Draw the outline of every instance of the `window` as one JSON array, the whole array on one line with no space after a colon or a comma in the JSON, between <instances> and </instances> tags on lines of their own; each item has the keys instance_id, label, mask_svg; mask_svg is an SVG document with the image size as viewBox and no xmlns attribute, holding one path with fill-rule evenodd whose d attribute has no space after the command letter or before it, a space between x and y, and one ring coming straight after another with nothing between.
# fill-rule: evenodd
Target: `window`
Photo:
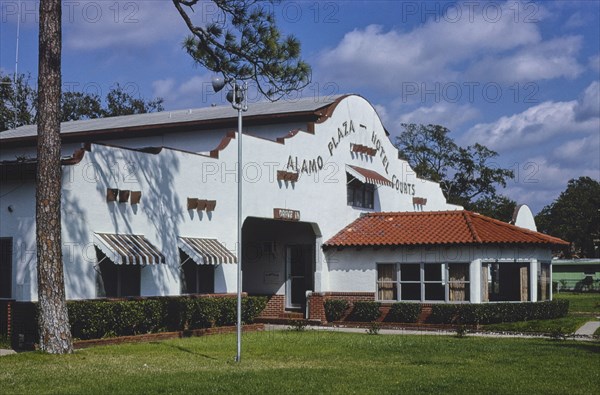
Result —
<instances>
[{"instance_id":1,"label":"window","mask_svg":"<svg viewBox=\"0 0 600 395\"><path fill-rule=\"evenodd\" d=\"M97 292L98 296L111 297L115 298L119 297L140 296L141 272L141 265L118 265L107 258L105 254L96 249L99 262L97 269L99 273L97 277Z\"/></svg>"},{"instance_id":2,"label":"window","mask_svg":"<svg viewBox=\"0 0 600 395\"><path fill-rule=\"evenodd\" d=\"M421 264L403 264L398 266L400 267L401 291L401 295L400 300L407 301L421 301Z\"/></svg>"},{"instance_id":3,"label":"window","mask_svg":"<svg viewBox=\"0 0 600 395\"><path fill-rule=\"evenodd\" d=\"M466 301L470 300L469 268L469 264L463 263L452 263L448 265L449 281L448 279L449 287L449 301Z\"/></svg>"},{"instance_id":4,"label":"window","mask_svg":"<svg viewBox=\"0 0 600 395\"><path fill-rule=\"evenodd\" d=\"M390 301L393 300L397 300L397 281L396 277L397 275L396 268L396 264L379 264L378 267L378 278L377 282L378 292L378 300L386 300Z\"/></svg>"},{"instance_id":5,"label":"window","mask_svg":"<svg viewBox=\"0 0 600 395\"><path fill-rule=\"evenodd\" d=\"M445 277L443 271L444 266L441 264L423 264L424 280L424 293L426 301L445 301L445 285L443 281L444 277Z\"/></svg>"},{"instance_id":6,"label":"window","mask_svg":"<svg viewBox=\"0 0 600 395\"><path fill-rule=\"evenodd\" d=\"M351 206L370 209L374 209L374 192L375 190L373 185L364 183L355 178L348 174L347 175L347 204Z\"/></svg>"},{"instance_id":7,"label":"window","mask_svg":"<svg viewBox=\"0 0 600 395\"><path fill-rule=\"evenodd\" d=\"M194 262L187 262L181 266L182 270L182 293L187 294L199 294L214 293L214 270L215 266L211 265L199 265Z\"/></svg>"},{"instance_id":8,"label":"window","mask_svg":"<svg viewBox=\"0 0 600 395\"><path fill-rule=\"evenodd\" d=\"M181 290L182 294L201 294L214 293L214 274L215 266L206 264L200 265L195 262L187 256L184 252L180 251L181 257L181 261L184 262L181 266L181 284L182 288Z\"/></svg>"},{"instance_id":9,"label":"window","mask_svg":"<svg viewBox=\"0 0 600 395\"><path fill-rule=\"evenodd\" d=\"M530 300L529 283L529 263L520 263L512 261L513 262L501 262L503 263L494 262L483 265L483 271L487 272L488 290L487 298L483 298L484 301L526 301Z\"/></svg>"},{"instance_id":10,"label":"window","mask_svg":"<svg viewBox=\"0 0 600 395\"><path fill-rule=\"evenodd\" d=\"M551 285L550 280L551 266L547 263L538 263L538 270L538 301L550 300L550 290L551 292L550 285Z\"/></svg>"},{"instance_id":11,"label":"window","mask_svg":"<svg viewBox=\"0 0 600 395\"><path fill-rule=\"evenodd\" d=\"M11 298L12 296L12 238L0 238L0 298Z\"/></svg>"},{"instance_id":12,"label":"window","mask_svg":"<svg viewBox=\"0 0 600 395\"><path fill-rule=\"evenodd\" d=\"M393 264L385 263L377 265L377 300L386 301L393 300L427 302L437 301L456 302L470 301L469 284L469 263L455 263L449 264L435 263L431 264L419 263ZM449 281L445 280L449 277Z\"/></svg>"}]
</instances>

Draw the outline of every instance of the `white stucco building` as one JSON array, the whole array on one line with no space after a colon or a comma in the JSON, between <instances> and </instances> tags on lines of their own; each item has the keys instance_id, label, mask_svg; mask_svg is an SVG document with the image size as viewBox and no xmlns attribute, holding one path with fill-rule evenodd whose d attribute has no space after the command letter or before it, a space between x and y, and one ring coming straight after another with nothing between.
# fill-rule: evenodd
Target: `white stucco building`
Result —
<instances>
[{"instance_id":1,"label":"white stucco building","mask_svg":"<svg viewBox=\"0 0 600 395\"><path fill-rule=\"evenodd\" d=\"M318 301L333 295L386 301L405 300L448 302L484 302L490 300L541 300L551 297L549 285L551 250L563 241L497 221L480 224L479 231L490 230L505 237L482 236L470 228L478 214L464 213L462 221L451 212L463 209L447 203L438 184L417 178L406 161L401 160L372 104L358 95L274 103L254 103L244 115L243 158L243 292L271 296L266 314L276 315L296 308L318 318ZM186 293L231 293L236 291L236 239L237 175L236 112L228 106L70 122L62 124L63 152L62 236L67 299L136 296L175 295ZM0 280L0 297L21 301L36 301L35 192L36 126L26 126L0 133L0 238L2 245ZM392 232L369 223L373 218L404 226L418 221L424 237ZM428 230L436 227L444 216L454 218L435 239L428 238ZM452 230L459 222L472 231L470 240L456 238ZM365 231L348 239L348 228L365 225ZM516 281L521 285L502 294L503 284ZM413 213L406 218L397 213Z\"/></svg>"}]
</instances>

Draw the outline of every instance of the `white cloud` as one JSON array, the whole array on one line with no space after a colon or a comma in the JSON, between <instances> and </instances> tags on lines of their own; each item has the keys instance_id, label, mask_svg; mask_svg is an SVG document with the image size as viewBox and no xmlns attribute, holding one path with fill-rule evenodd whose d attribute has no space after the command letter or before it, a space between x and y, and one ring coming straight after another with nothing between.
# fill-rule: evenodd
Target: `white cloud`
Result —
<instances>
[{"instance_id":1,"label":"white cloud","mask_svg":"<svg viewBox=\"0 0 600 395\"><path fill-rule=\"evenodd\" d=\"M215 94L212 89L211 78L206 74L201 74L179 83L173 78L168 78L154 81L152 84L153 92L153 97L160 97L164 99L165 108L170 109L178 109L203 107L214 102L221 102L221 93Z\"/></svg>"},{"instance_id":2,"label":"white cloud","mask_svg":"<svg viewBox=\"0 0 600 395\"><path fill-rule=\"evenodd\" d=\"M570 16L565 23L565 27L568 28L576 28L584 26L587 24L590 18L585 16L579 11L577 11Z\"/></svg>"},{"instance_id":3,"label":"white cloud","mask_svg":"<svg viewBox=\"0 0 600 395\"><path fill-rule=\"evenodd\" d=\"M166 99L172 95L176 84L174 79L170 78L169 79L159 80L153 82L152 84L154 97L160 97Z\"/></svg>"},{"instance_id":4,"label":"white cloud","mask_svg":"<svg viewBox=\"0 0 600 395\"><path fill-rule=\"evenodd\" d=\"M472 127L462 138L469 143L484 142L489 147L495 150L507 150L541 142L564 130L565 126L574 124L574 109L576 105L576 101L568 102L545 102L529 108L521 113L502 117L492 123L478 124Z\"/></svg>"},{"instance_id":5,"label":"white cloud","mask_svg":"<svg viewBox=\"0 0 600 395\"><path fill-rule=\"evenodd\" d=\"M596 80L586 88L578 100L559 102L548 101L532 107L520 113L502 117L493 122L475 125L462 136L461 144L483 143L490 148L499 152L501 160L505 161L516 173L516 180L510 182L504 193L520 203L526 203L538 210L555 199L566 186L568 180L582 176L589 176L600 180L600 113L598 109L598 91L600 83Z\"/></svg>"},{"instance_id":6,"label":"white cloud","mask_svg":"<svg viewBox=\"0 0 600 395\"><path fill-rule=\"evenodd\" d=\"M544 206L552 202L566 187L569 180L583 176L588 176L598 180L600 176L598 168L593 165L582 160L569 166L556 162L551 162L540 156L536 156L520 163L514 164L518 169L515 180L510 181L503 193L520 203L524 203L530 205L536 213Z\"/></svg>"},{"instance_id":7,"label":"white cloud","mask_svg":"<svg viewBox=\"0 0 600 395\"><path fill-rule=\"evenodd\" d=\"M533 81L563 77L574 78L580 75L584 69L577 61L576 56L582 45L582 36L568 36L539 43L533 46L528 46L511 55L503 55L489 56L480 61L473 64L467 74L471 78L481 80L493 76L495 82L514 82Z\"/></svg>"},{"instance_id":8,"label":"white cloud","mask_svg":"<svg viewBox=\"0 0 600 395\"><path fill-rule=\"evenodd\" d=\"M600 81L595 81L590 85L588 86L579 100L578 106L576 108L576 119L581 121L586 120L592 118L596 118L600 117Z\"/></svg>"},{"instance_id":9,"label":"white cloud","mask_svg":"<svg viewBox=\"0 0 600 395\"><path fill-rule=\"evenodd\" d=\"M374 25L348 32L336 46L322 52L317 63L330 80L343 81L355 86L375 87L390 92L396 91L403 83L429 81L444 82L465 80L465 78L476 78L480 81L500 81L505 82L532 81L562 77L574 78L584 70L576 59L581 47L581 37L567 36L544 41L538 23L515 17L512 2L502 3L502 16L496 21L492 21L481 12L471 13L471 17L466 13L458 20L452 22L444 17L436 21L432 19L409 31L397 29L385 31L382 26ZM541 6L536 15L538 21L548 16Z\"/></svg>"},{"instance_id":10,"label":"white cloud","mask_svg":"<svg viewBox=\"0 0 600 395\"><path fill-rule=\"evenodd\" d=\"M555 148L552 153L551 157L562 164L566 164L575 165L584 163L591 168L596 168L600 173L600 135L599 133L568 141Z\"/></svg>"},{"instance_id":11,"label":"white cloud","mask_svg":"<svg viewBox=\"0 0 600 395\"><path fill-rule=\"evenodd\" d=\"M384 126L388 125L391 121L390 115L388 113L387 108L383 105L377 104L373 105L379 117L384 125Z\"/></svg>"},{"instance_id":12,"label":"white cloud","mask_svg":"<svg viewBox=\"0 0 600 395\"><path fill-rule=\"evenodd\" d=\"M600 54L596 54L598 55L591 56L588 61L589 67L591 70L596 72L600 73Z\"/></svg>"},{"instance_id":13,"label":"white cloud","mask_svg":"<svg viewBox=\"0 0 600 395\"><path fill-rule=\"evenodd\" d=\"M455 130L459 126L477 117L480 114L478 110L469 105L460 105L442 102L429 107L420 107L413 111L402 115L399 118L397 124L404 123L437 124L445 126L451 130Z\"/></svg>"},{"instance_id":14,"label":"white cloud","mask_svg":"<svg viewBox=\"0 0 600 395\"><path fill-rule=\"evenodd\" d=\"M131 50L151 47L159 41L171 40L181 42L186 34L186 28L184 22L171 2L167 1L106 2L87 1L65 3L63 10L64 38L65 46L69 49L88 51L108 48L113 49L117 48Z\"/></svg>"},{"instance_id":15,"label":"white cloud","mask_svg":"<svg viewBox=\"0 0 600 395\"><path fill-rule=\"evenodd\" d=\"M556 102L548 101L532 107L520 113L509 116L504 116L492 123L480 124L475 125L464 134L463 139L466 143L483 142L492 149L499 151L515 149L526 149L531 145L546 142L553 138L575 133L597 133L600 128L600 120L598 112L594 112L593 106L598 102L598 91L599 83L595 81L587 87L581 99L564 102ZM585 115L585 117L577 116L579 114Z\"/></svg>"}]
</instances>

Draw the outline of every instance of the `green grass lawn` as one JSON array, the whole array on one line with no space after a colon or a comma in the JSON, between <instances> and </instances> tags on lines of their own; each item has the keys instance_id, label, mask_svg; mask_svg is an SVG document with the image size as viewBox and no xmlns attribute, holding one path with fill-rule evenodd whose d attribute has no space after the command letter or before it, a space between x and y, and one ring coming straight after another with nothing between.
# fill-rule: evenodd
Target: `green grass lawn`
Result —
<instances>
[{"instance_id":1,"label":"green grass lawn","mask_svg":"<svg viewBox=\"0 0 600 395\"><path fill-rule=\"evenodd\" d=\"M564 299L569 300L569 315L565 318L546 320L536 320L520 322L492 324L483 326L483 329L493 331L505 331L539 333L551 333L559 331L566 334L574 333L580 327L588 321L596 320L596 316L600 314L600 293L566 293L554 294L554 299Z\"/></svg>"},{"instance_id":2,"label":"green grass lawn","mask_svg":"<svg viewBox=\"0 0 600 395\"><path fill-rule=\"evenodd\" d=\"M563 293L556 293L553 295L554 299L564 299L569 300L570 304L569 311L575 313L581 313L600 314L600 293L577 293L565 292Z\"/></svg>"},{"instance_id":3,"label":"green grass lawn","mask_svg":"<svg viewBox=\"0 0 600 395\"><path fill-rule=\"evenodd\" d=\"M0 387L3 393L81 393L92 394L125 393L153 394L168 393L248 393L252 394L289 393L347 393L368 394L391 393L509 393L582 394L595 393L600 385L600 343L586 342L554 341L543 339L502 339L467 337L377 335L307 331L303 332L284 331L244 334L243 360L239 365L233 362L236 335L220 335L146 343L99 347L78 351L72 356L50 356L37 353L26 353L0 358Z\"/></svg>"},{"instance_id":4,"label":"green grass lawn","mask_svg":"<svg viewBox=\"0 0 600 395\"><path fill-rule=\"evenodd\" d=\"M587 322L594 319L593 317L569 314L567 317L557 319L524 321L516 322L483 325L483 329L491 331L500 331L539 333L551 334L557 331L566 334L574 333L577 329Z\"/></svg>"}]
</instances>

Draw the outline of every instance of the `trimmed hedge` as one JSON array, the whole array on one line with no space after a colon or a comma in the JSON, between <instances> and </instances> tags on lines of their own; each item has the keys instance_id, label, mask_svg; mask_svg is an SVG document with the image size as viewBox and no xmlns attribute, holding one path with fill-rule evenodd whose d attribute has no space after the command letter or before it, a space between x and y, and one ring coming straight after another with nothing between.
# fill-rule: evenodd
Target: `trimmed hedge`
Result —
<instances>
[{"instance_id":1,"label":"trimmed hedge","mask_svg":"<svg viewBox=\"0 0 600 395\"><path fill-rule=\"evenodd\" d=\"M369 322L376 321L380 317L381 313L380 309L381 303L377 302L363 301L359 301L354 303L353 309L350 318L351 321L365 322Z\"/></svg>"},{"instance_id":2,"label":"trimmed hedge","mask_svg":"<svg viewBox=\"0 0 600 395\"><path fill-rule=\"evenodd\" d=\"M551 301L537 302L466 304L433 304L432 313L427 322L435 324L486 324L559 318L567 316L569 307L569 300L560 299ZM401 302L392 304L388 313L385 318L385 322L416 323L421 310L421 303ZM379 302L355 302L347 321L371 322L376 321L381 314L379 309L381 305ZM324 305L327 320L331 322L340 320L349 305L348 300L326 300Z\"/></svg>"},{"instance_id":3,"label":"trimmed hedge","mask_svg":"<svg viewBox=\"0 0 600 395\"><path fill-rule=\"evenodd\" d=\"M338 321L342 318L344 314L349 307L349 303L347 300L331 299L324 302L324 308L327 320L327 321L331 322Z\"/></svg>"},{"instance_id":4,"label":"trimmed hedge","mask_svg":"<svg viewBox=\"0 0 600 395\"><path fill-rule=\"evenodd\" d=\"M402 302L398 303L394 303L391 307L387 315L385 320L388 322L413 323L417 322L421 309L421 305L418 303L413 303Z\"/></svg>"},{"instance_id":5,"label":"trimmed hedge","mask_svg":"<svg viewBox=\"0 0 600 395\"><path fill-rule=\"evenodd\" d=\"M73 301L67 302L72 334L74 338L83 340L117 336L122 336L165 331L177 331L232 325L236 323L237 304L235 298L227 297L210 297L202 298L180 297L169 297L138 300L114 301L91 300ZM242 319L244 323L252 323L265 307L267 302L267 297L247 297L242 299Z\"/></svg>"},{"instance_id":6,"label":"trimmed hedge","mask_svg":"<svg viewBox=\"0 0 600 395\"><path fill-rule=\"evenodd\" d=\"M486 324L559 318L564 317L568 314L569 302L566 300L552 300L554 301L513 303L460 304L435 304L432 308L432 313L429 318L429 322L439 324Z\"/></svg>"}]
</instances>

